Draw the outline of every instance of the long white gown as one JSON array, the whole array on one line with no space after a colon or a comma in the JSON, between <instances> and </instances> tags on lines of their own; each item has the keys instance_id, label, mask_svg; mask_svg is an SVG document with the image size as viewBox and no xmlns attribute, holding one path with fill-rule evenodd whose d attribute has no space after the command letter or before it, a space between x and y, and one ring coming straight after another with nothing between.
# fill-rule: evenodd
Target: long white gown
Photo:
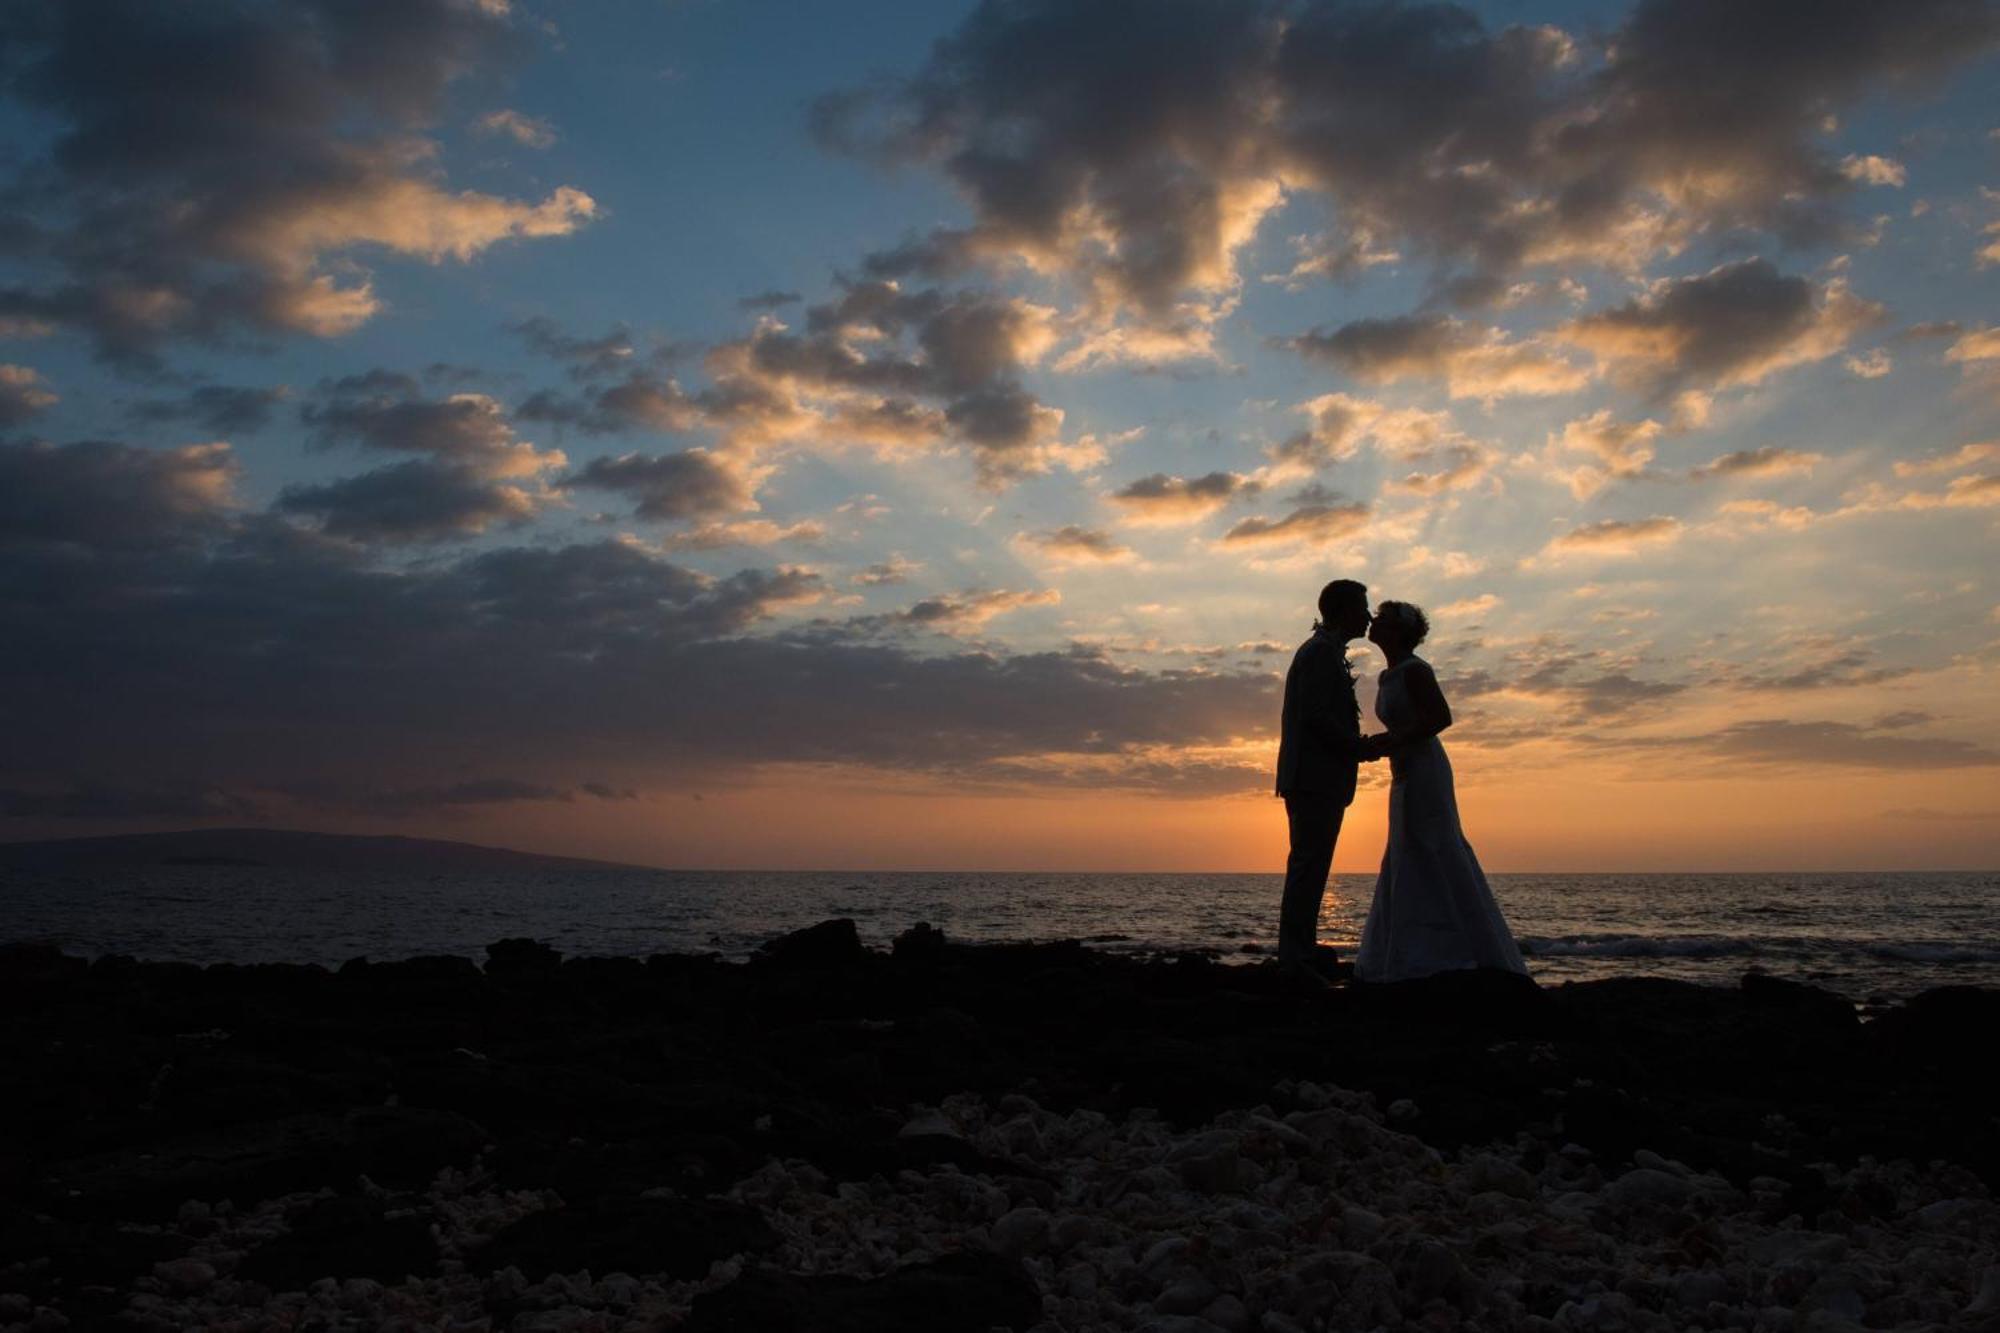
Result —
<instances>
[{"instance_id":1,"label":"long white gown","mask_svg":"<svg viewBox=\"0 0 2000 1333\"><path fill-rule=\"evenodd\" d=\"M1486 967L1526 974L1521 955L1460 825L1450 764L1439 738L1433 737L1391 753L1388 840L1376 889L1354 964L1356 978L1369 982L1401 981L1451 970ZM1413 657L1381 674L1375 708L1378 719L1392 732L1415 726L1415 710L1405 682Z\"/></svg>"}]
</instances>

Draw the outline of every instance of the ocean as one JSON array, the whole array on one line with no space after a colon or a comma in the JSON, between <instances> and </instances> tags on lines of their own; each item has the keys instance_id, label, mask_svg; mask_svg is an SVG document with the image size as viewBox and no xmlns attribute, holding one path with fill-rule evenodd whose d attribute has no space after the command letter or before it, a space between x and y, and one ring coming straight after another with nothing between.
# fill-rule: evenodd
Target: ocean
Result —
<instances>
[{"instance_id":1,"label":"ocean","mask_svg":"<svg viewBox=\"0 0 2000 1333\"><path fill-rule=\"evenodd\" d=\"M506 873L393 875L233 866L163 866L65 877L0 871L0 942L48 941L74 953L193 961L338 963L361 955L379 961L426 954L482 956L486 943L526 935L578 956L710 951L741 958L769 937L831 917L854 917L865 941L880 945L922 920L965 942L1076 938L1108 950L1211 950L1224 961L1252 962L1271 947L1281 880L1272 874L1139 874L665 871L575 868ZM2000 873L1678 874L1495 874L1491 883L1537 979L1546 984L1635 974L1731 985L1753 968L1826 986L1859 1001L1894 999L1945 984L2000 985ZM1373 875L1336 875L1325 902L1320 937L1350 957L1368 908Z\"/></svg>"}]
</instances>

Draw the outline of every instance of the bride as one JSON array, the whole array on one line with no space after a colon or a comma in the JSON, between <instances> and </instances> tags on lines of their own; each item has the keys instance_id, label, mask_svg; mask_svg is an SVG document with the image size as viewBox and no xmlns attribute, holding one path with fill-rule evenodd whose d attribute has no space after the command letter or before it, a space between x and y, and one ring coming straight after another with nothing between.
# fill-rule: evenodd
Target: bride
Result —
<instances>
[{"instance_id":1,"label":"bride","mask_svg":"<svg viewBox=\"0 0 2000 1333\"><path fill-rule=\"evenodd\" d=\"M1429 632L1422 610L1406 602L1382 601L1367 636L1383 651L1389 665L1379 674L1375 714L1387 730L1364 741L1390 760L1392 773L1387 848L1354 965L1356 979L1366 982L1400 981L1456 969L1493 968L1526 974L1521 956L1460 825L1451 767L1437 735L1452 724L1450 712L1430 665L1413 654Z\"/></svg>"}]
</instances>

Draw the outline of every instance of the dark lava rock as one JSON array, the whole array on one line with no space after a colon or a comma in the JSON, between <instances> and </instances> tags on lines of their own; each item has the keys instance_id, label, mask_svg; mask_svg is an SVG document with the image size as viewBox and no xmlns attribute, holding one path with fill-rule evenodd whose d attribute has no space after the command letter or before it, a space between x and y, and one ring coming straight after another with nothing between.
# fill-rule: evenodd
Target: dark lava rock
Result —
<instances>
[{"instance_id":1,"label":"dark lava rock","mask_svg":"<svg viewBox=\"0 0 2000 1333\"><path fill-rule=\"evenodd\" d=\"M1742 976L1740 988L1744 1000L1752 1006L1781 1014L1789 1021L1835 1034L1851 1035L1859 1029L1859 1018L1852 1002L1840 994L1798 982L1754 972Z\"/></svg>"},{"instance_id":2,"label":"dark lava rock","mask_svg":"<svg viewBox=\"0 0 2000 1333\"><path fill-rule=\"evenodd\" d=\"M528 1135L504 1144L486 1159L487 1166L510 1188L552 1188L575 1206L610 1196L635 1195L661 1186L696 1195L724 1189L762 1163L766 1153L722 1135L690 1132L653 1135L625 1142L600 1143Z\"/></svg>"},{"instance_id":3,"label":"dark lava rock","mask_svg":"<svg viewBox=\"0 0 2000 1333\"><path fill-rule=\"evenodd\" d=\"M87 960L65 955L53 944L11 943L0 947L0 996L12 1003L28 1002L32 997L51 996L88 976L91 967Z\"/></svg>"},{"instance_id":4,"label":"dark lava rock","mask_svg":"<svg viewBox=\"0 0 2000 1333\"><path fill-rule=\"evenodd\" d=\"M872 1281L837 1275L801 1278L770 1269L751 1269L725 1288L697 1295L685 1328L691 1333L769 1333L772 1329L799 1333L985 1333L994 1328L1027 1329L1042 1318L1042 1302L1034 1284L1018 1261L983 1253L959 1253L904 1267Z\"/></svg>"},{"instance_id":5,"label":"dark lava rock","mask_svg":"<svg viewBox=\"0 0 2000 1333\"><path fill-rule=\"evenodd\" d=\"M933 965L943 960L947 952L946 932L925 922L920 922L895 937L892 946L892 956L896 962L906 964Z\"/></svg>"},{"instance_id":6,"label":"dark lava rock","mask_svg":"<svg viewBox=\"0 0 2000 1333\"><path fill-rule=\"evenodd\" d=\"M1445 972L1415 980L1375 984L1357 983L1352 991L1363 1012L1373 1017L1389 1017L1396 1021L1457 1025L1491 1034L1536 1032L1547 1023L1547 997L1537 984L1524 975L1495 969L1478 968Z\"/></svg>"},{"instance_id":7,"label":"dark lava rock","mask_svg":"<svg viewBox=\"0 0 2000 1333\"><path fill-rule=\"evenodd\" d=\"M1892 1056L1908 1062L1941 1065L1946 1072L1980 1069L1989 1080L1995 1074L1992 1060L1977 1055L1978 1050L1987 1049L2000 1029L2000 991L1966 986L1948 986L1927 991L1883 1015L1874 1026L1874 1037Z\"/></svg>"},{"instance_id":8,"label":"dark lava rock","mask_svg":"<svg viewBox=\"0 0 2000 1333\"><path fill-rule=\"evenodd\" d=\"M192 1245L188 1238L160 1230L128 1228L100 1219L78 1221L22 1213L0 1225L0 1291L19 1292L40 1300L71 1296L87 1286L118 1286L149 1271L155 1263L183 1256Z\"/></svg>"},{"instance_id":9,"label":"dark lava rock","mask_svg":"<svg viewBox=\"0 0 2000 1333\"><path fill-rule=\"evenodd\" d=\"M855 922L850 918L835 918L771 940L759 947L757 957L760 962L790 969L844 969L863 963L868 956L861 944Z\"/></svg>"},{"instance_id":10,"label":"dark lava rock","mask_svg":"<svg viewBox=\"0 0 2000 1333\"><path fill-rule=\"evenodd\" d=\"M559 971L562 961L561 953L549 945L527 938L515 937L502 940L487 946L486 975L493 978L522 979L538 979L554 976Z\"/></svg>"},{"instance_id":11,"label":"dark lava rock","mask_svg":"<svg viewBox=\"0 0 2000 1333\"><path fill-rule=\"evenodd\" d=\"M573 1207L532 1214L504 1228L466 1260L471 1271L487 1274L512 1265L533 1283L552 1273L570 1273L586 1268L599 1275L612 1272L663 1273L675 1278L700 1277L719 1258L770 1248L778 1239L755 1210L719 1200L648 1197L603 1199L591 1207Z\"/></svg>"},{"instance_id":12,"label":"dark lava rock","mask_svg":"<svg viewBox=\"0 0 2000 1333\"><path fill-rule=\"evenodd\" d=\"M453 1112L418 1108L368 1107L345 1112L304 1114L195 1134L52 1164L45 1173L53 1204L67 1211L135 1219L170 1212L186 1199L253 1201L285 1193L348 1183L364 1173L381 1183L408 1187L425 1183L441 1166L466 1163L487 1140L483 1128Z\"/></svg>"},{"instance_id":13,"label":"dark lava rock","mask_svg":"<svg viewBox=\"0 0 2000 1333\"><path fill-rule=\"evenodd\" d=\"M429 1277L437 1271L438 1255L427 1219L416 1215L385 1219L382 1204L360 1195L319 1199L288 1214L288 1232L260 1246L245 1257L236 1276L268 1286L275 1292L299 1291L321 1278L370 1278L386 1284L398 1283L410 1276Z\"/></svg>"}]
</instances>

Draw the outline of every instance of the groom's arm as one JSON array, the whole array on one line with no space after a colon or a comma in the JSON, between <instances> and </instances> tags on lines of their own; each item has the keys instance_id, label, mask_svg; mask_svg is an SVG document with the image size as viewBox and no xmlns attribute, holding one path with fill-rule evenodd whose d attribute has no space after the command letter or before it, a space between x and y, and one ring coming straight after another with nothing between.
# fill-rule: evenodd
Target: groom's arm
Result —
<instances>
[{"instance_id":1,"label":"groom's arm","mask_svg":"<svg viewBox=\"0 0 2000 1333\"><path fill-rule=\"evenodd\" d=\"M1339 755L1360 760L1361 742L1352 686L1345 673L1343 660L1336 651L1321 647L1309 661L1302 719L1310 733L1326 747Z\"/></svg>"}]
</instances>

